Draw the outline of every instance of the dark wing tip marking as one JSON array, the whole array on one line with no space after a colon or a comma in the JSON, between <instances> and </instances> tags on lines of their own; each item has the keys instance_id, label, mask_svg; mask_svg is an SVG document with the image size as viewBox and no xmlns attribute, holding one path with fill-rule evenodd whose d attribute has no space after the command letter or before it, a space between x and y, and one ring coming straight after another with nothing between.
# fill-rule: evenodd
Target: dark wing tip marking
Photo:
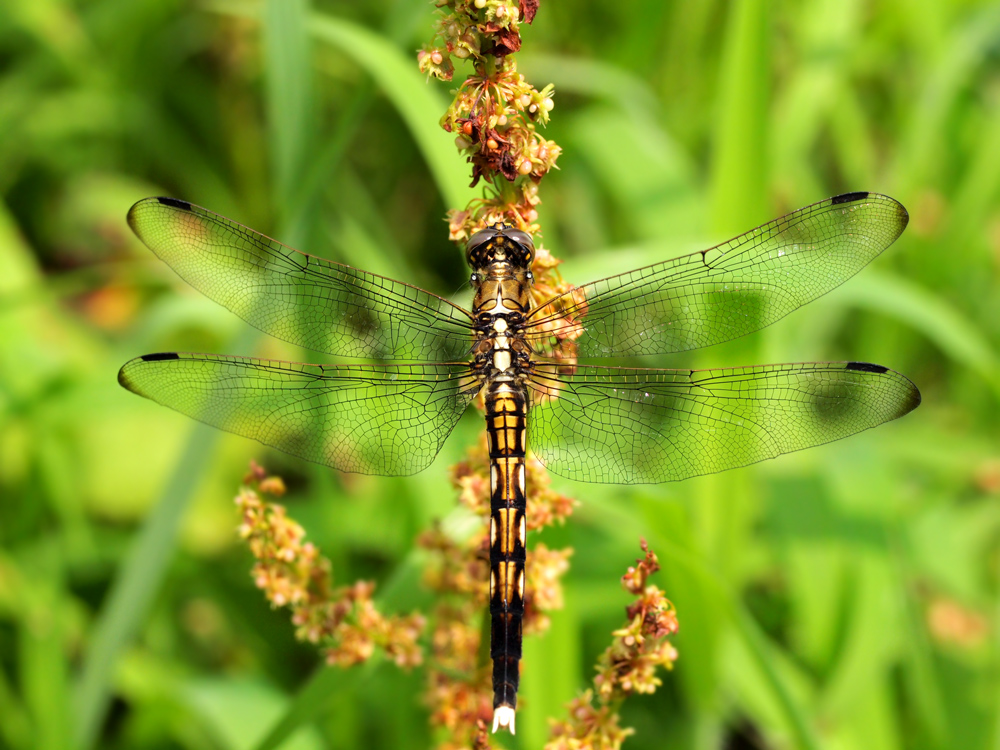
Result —
<instances>
[{"instance_id":1,"label":"dark wing tip marking","mask_svg":"<svg viewBox=\"0 0 1000 750\"><path fill-rule=\"evenodd\" d=\"M907 388L907 398L900 404L900 408L898 414L894 418L900 417L916 409L922 402L922 396L916 385L907 377L898 373L892 373L904 381Z\"/></svg>"},{"instance_id":2,"label":"dark wing tip marking","mask_svg":"<svg viewBox=\"0 0 1000 750\"><path fill-rule=\"evenodd\" d=\"M180 354L173 352L167 352L143 355L128 362L120 368L117 378L119 385L128 390L140 395L144 395L136 385L130 372L138 363L145 362L154 362L180 359Z\"/></svg>"},{"instance_id":3,"label":"dark wing tip marking","mask_svg":"<svg viewBox=\"0 0 1000 750\"><path fill-rule=\"evenodd\" d=\"M848 362L845 369L876 374L884 374L889 373L903 382L907 392L905 398L900 401L899 409L890 419L898 418L917 408L922 403L922 397L918 388L906 377L883 366L871 363L861 362Z\"/></svg>"},{"instance_id":4,"label":"dark wing tip marking","mask_svg":"<svg viewBox=\"0 0 1000 750\"><path fill-rule=\"evenodd\" d=\"M832 205L837 205L854 202L865 199L871 194L867 191L861 191L857 192L851 192L832 197L830 200Z\"/></svg>"},{"instance_id":5,"label":"dark wing tip marking","mask_svg":"<svg viewBox=\"0 0 1000 750\"><path fill-rule=\"evenodd\" d=\"M888 368L880 365L863 362L848 362L846 368L847 369L881 374L887 372Z\"/></svg>"},{"instance_id":6,"label":"dark wing tip marking","mask_svg":"<svg viewBox=\"0 0 1000 750\"><path fill-rule=\"evenodd\" d=\"M161 204L187 211L192 210L192 206L189 202L167 197L156 197L156 200Z\"/></svg>"},{"instance_id":7,"label":"dark wing tip marking","mask_svg":"<svg viewBox=\"0 0 1000 750\"><path fill-rule=\"evenodd\" d=\"M140 215L144 213L151 204L159 204L180 210L189 212L193 212L196 207L191 203L174 198L157 196L158 197L149 197L138 201L130 207L126 218L129 226L140 240L146 242L143 236L143 232L139 225Z\"/></svg>"},{"instance_id":8,"label":"dark wing tip marking","mask_svg":"<svg viewBox=\"0 0 1000 750\"><path fill-rule=\"evenodd\" d=\"M898 410L888 419L897 419L909 413L918 407L922 401L922 397L918 388L909 379L904 376L900 376L906 381L905 384L907 388L906 397L900 401Z\"/></svg>"},{"instance_id":9,"label":"dark wing tip marking","mask_svg":"<svg viewBox=\"0 0 1000 750\"><path fill-rule=\"evenodd\" d=\"M900 202L896 201L898 207L900 211L900 234L905 230L908 225L909 220L909 216L908 212L904 206Z\"/></svg>"}]
</instances>

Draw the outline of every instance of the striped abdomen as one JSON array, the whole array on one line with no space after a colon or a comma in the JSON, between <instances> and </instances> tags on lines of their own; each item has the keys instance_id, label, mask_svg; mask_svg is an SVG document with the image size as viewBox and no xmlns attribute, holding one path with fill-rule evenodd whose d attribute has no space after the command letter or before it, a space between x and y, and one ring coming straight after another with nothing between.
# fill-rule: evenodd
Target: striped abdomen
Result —
<instances>
[{"instance_id":1,"label":"striped abdomen","mask_svg":"<svg viewBox=\"0 0 1000 750\"><path fill-rule=\"evenodd\" d=\"M525 393L514 381L503 380L489 382L485 396L485 402L491 472L490 579L491 655L493 662L494 714L494 732L498 726L508 726L513 731L521 652L521 628L524 609L525 525L525 432L527 403Z\"/></svg>"}]
</instances>

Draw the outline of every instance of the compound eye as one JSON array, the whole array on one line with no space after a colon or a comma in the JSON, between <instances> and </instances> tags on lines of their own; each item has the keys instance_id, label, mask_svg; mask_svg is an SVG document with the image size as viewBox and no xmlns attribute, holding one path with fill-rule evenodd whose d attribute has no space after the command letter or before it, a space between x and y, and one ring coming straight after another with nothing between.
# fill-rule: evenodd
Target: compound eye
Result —
<instances>
[{"instance_id":1,"label":"compound eye","mask_svg":"<svg viewBox=\"0 0 1000 750\"><path fill-rule=\"evenodd\" d=\"M472 252L493 238L497 236L497 231L492 228L488 228L476 232L469 240L466 247L467 254Z\"/></svg>"},{"instance_id":2,"label":"compound eye","mask_svg":"<svg viewBox=\"0 0 1000 750\"><path fill-rule=\"evenodd\" d=\"M530 251L534 250L533 240L529 234L519 229L507 229L504 233L507 237L521 245L526 249Z\"/></svg>"},{"instance_id":3,"label":"compound eye","mask_svg":"<svg viewBox=\"0 0 1000 750\"><path fill-rule=\"evenodd\" d=\"M479 280L479 275L475 273L473 273L470 277L470 285L474 285L478 284Z\"/></svg>"},{"instance_id":4,"label":"compound eye","mask_svg":"<svg viewBox=\"0 0 1000 750\"><path fill-rule=\"evenodd\" d=\"M534 275L532 271L528 270L526 273L526 278L529 283L533 283L534 281Z\"/></svg>"}]
</instances>

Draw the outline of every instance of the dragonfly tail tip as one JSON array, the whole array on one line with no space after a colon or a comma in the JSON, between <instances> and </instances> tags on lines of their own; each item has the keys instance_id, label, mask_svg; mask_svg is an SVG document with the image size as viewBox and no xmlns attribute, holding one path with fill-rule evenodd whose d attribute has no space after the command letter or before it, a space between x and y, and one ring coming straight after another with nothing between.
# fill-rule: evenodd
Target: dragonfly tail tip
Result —
<instances>
[{"instance_id":1,"label":"dragonfly tail tip","mask_svg":"<svg viewBox=\"0 0 1000 750\"><path fill-rule=\"evenodd\" d=\"M515 710L510 706L506 705L502 705L495 708L492 733L496 733L497 729L501 727L509 729L511 735L515 734Z\"/></svg>"}]
</instances>

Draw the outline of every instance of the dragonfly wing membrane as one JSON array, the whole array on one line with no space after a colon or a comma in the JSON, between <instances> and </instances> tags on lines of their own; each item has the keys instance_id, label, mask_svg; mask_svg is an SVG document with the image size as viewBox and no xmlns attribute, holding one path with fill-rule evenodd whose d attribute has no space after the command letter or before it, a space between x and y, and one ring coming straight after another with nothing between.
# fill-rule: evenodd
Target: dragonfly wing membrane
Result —
<instances>
[{"instance_id":1,"label":"dragonfly wing membrane","mask_svg":"<svg viewBox=\"0 0 1000 750\"><path fill-rule=\"evenodd\" d=\"M920 403L919 391L906 377L884 367L856 362L756 366L727 369L691 370L628 369L605 367L576 367L572 374L560 374L558 365L535 365L531 377L532 402L528 423L528 446L552 472L579 481L626 484L673 481L743 466L783 454L836 440L905 415Z\"/></svg>"},{"instance_id":2,"label":"dragonfly wing membrane","mask_svg":"<svg viewBox=\"0 0 1000 750\"><path fill-rule=\"evenodd\" d=\"M127 389L215 427L253 439L299 457L344 471L393 476L414 474L428 466L480 387L466 364L411 365L315 365L219 355L172 353L141 356L126 363L119 373L119 382Z\"/></svg>"},{"instance_id":3,"label":"dragonfly wing membrane","mask_svg":"<svg viewBox=\"0 0 1000 750\"><path fill-rule=\"evenodd\" d=\"M244 226L193 204L169 198L148 198L133 205L127 220L138 237L188 283L259 329L278 338L317 351L350 357L448 362L467 356L472 343L470 313L446 300L414 286L296 251Z\"/></svg>"},{"instance_id":4,"label":"dragonfly wing membrane","mask_svg":"<svg viewBox=\"0 0 1000 750\"><path fill-rule=\"evenodd\" d=\"M909 217L903 206L892 198L874 193L850 193L807 206L715 247L587 284L570 293L557 315L540 312L555 299L538 307L530 318L527 339L540 349L555 336L574 340L578 357L614 357L669 353L704 347L734 339L765 327L843 283L887 248L904 230Z\"/></svg>"}]
</instances>

